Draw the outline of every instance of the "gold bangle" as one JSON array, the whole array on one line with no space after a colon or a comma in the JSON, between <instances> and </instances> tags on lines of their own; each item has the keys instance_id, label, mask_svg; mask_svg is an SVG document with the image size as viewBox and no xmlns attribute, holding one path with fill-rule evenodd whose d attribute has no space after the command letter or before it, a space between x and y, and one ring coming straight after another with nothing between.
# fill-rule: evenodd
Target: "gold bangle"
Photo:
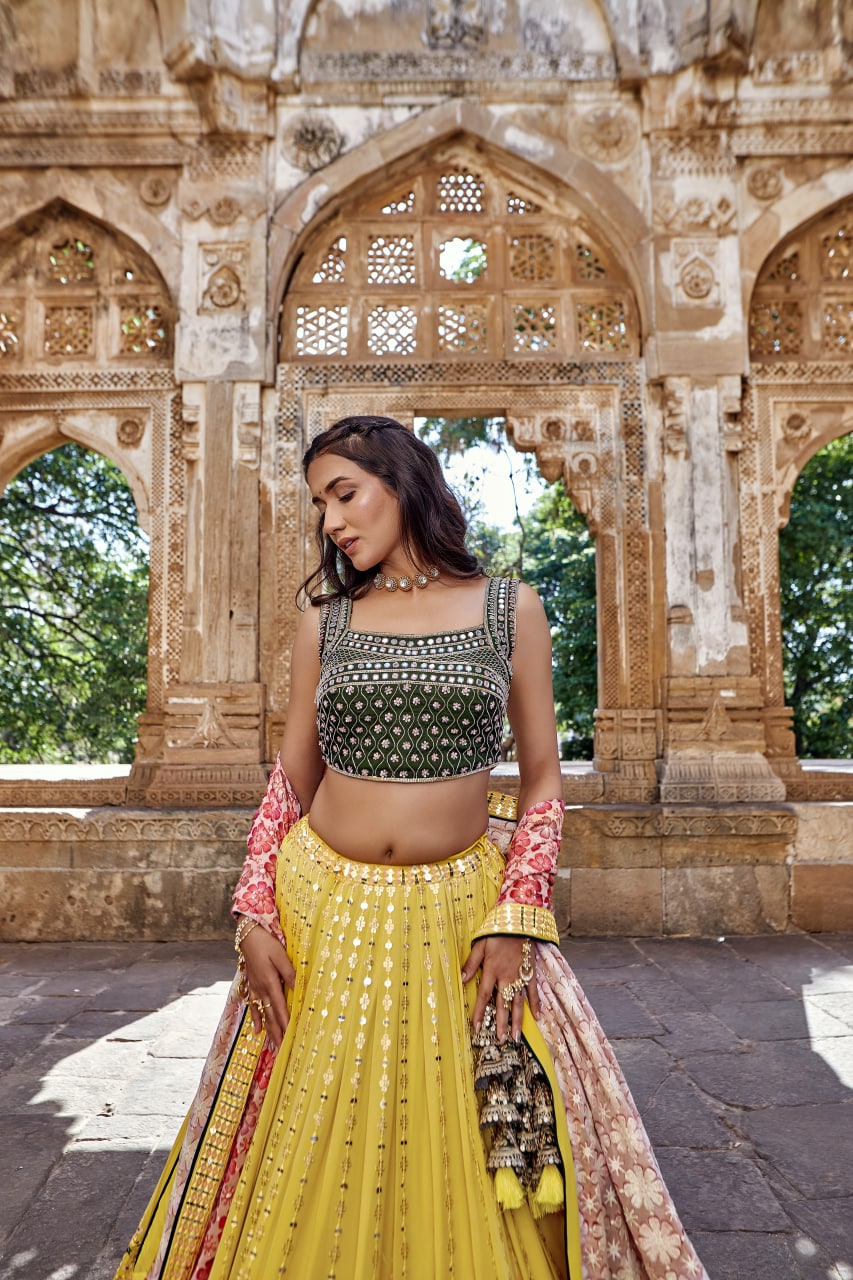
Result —
<instances>
[{"instance_id":1,"label":"gold bangle","mask_svg":"<svg viewBox=\"0 0 853 1280\"><path fill-rule=\"evenodd\" d=\"M248 916L242 916L235 931L234 948L240 955L242 946L245 939L252 930L259 925L260 922Z\"/></svg>"}]
</instances>

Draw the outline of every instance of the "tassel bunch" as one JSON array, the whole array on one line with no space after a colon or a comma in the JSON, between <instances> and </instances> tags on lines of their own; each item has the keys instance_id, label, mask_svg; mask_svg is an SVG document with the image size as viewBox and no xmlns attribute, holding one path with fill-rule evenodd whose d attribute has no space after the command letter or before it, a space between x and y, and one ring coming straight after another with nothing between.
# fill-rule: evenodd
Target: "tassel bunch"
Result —
<instances>
[{"instance_id":1,"label":"tassel bunch","mask_svg":"<svg viewBox=\"0 0 853 1280\"><path fill-rule=\"evenodd\" d=\"M551 1091L542 1067L523 1041L517 1043L508 1036L502 1045L497 1039L495 1006L493 1000L487 1005L480 1031L471 1036L475 1052L475 1088L480 1095L480 1129L489 1132L487 1166L494 1176L495 1192L499 1204L506 1209L519 1209L527 1198L535 1217L560 1210L564 1204L564 1188Z\"/></svg>"}]
</instances>

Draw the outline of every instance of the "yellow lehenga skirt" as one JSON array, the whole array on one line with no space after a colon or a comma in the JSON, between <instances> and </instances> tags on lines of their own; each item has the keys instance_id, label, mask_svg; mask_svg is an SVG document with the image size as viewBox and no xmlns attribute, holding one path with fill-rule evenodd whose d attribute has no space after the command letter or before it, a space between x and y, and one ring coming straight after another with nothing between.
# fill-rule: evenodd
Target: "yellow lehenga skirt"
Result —
<instances>
[{"instance_id":1,"label":"yellow lehenga skirt","mask_svg":"<svg viewBox=\"0 0 853 1280\"><path fill-rule=\"evenodd\" d=\"M277 899L297 982L289 994L290 1020L281 1048L273 1061L253 1132L229 1197L213 1209L214 1228L195 1223L209 1250L185 1247L207 1162L216 1165L216 1137L206 1133L196 1147L183 1204L170 1224L164 1221L169 1194L168 1165L135 1262L119 1276L191 1276L200 1280L266 1280L283 1275L301 1280L439 1280L580 1280L579 1224L568 1134L551 1057L532 1017L525 1015L524 1037L546 1071L555 1097L568 1209L536 1219L528 1206L503 1211L489 1174L474 1085L470 1019L476 997L476 981L463 986L460 974L475 932L499 893L504 858L485 835L466 851L439 863L404 867L366 864L344 859L320 839L303 817L285 837L277 862ZM170 1247L152 1264L156 1236L171 1231ZM244 1020L241 1035L251 1042L250 1025ZM214 1107L208 1129L219 1124Z\"/></svg>"}]
</instances>

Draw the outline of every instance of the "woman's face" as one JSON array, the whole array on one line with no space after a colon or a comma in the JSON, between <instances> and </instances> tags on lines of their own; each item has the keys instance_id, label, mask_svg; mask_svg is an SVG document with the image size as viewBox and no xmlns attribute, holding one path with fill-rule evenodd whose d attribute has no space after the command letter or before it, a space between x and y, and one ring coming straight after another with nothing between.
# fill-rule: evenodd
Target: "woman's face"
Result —
<instances>
[{"instance_id":1,"label":"woman's face","mask_svg":"<svg viewBox=\"0 0 853 1280\"><path fill-rule=\"evenodd\" d=\"M375 476L347 457L326 452L310 463L306 476L314 507L322 515L324 533L332 539L358 570L364 571L393 559L400 546L400 515L396 496Z\"/></svg>"}]
</instances>

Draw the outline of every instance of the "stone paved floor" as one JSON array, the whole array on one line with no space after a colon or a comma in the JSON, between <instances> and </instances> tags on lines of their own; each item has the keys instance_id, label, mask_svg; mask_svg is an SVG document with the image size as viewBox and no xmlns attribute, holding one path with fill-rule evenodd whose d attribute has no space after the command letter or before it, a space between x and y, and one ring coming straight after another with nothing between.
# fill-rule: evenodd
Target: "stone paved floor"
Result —
<instances>
[{"instance_id":1,"label":"stone paved floor","mask_svg":"<svg viewBox=\"0 0 853 1280\"><path fill-rule=\"evenodd\" d=\"M615 1046L679 1208L713 1280L853 1280L853 935L789 935L720 940L571 940L564 947ZM0 1280L109 1280L151 1189L192 1093L234 962L228 943L0 945Z\"/></svg>"}]
</instances>

